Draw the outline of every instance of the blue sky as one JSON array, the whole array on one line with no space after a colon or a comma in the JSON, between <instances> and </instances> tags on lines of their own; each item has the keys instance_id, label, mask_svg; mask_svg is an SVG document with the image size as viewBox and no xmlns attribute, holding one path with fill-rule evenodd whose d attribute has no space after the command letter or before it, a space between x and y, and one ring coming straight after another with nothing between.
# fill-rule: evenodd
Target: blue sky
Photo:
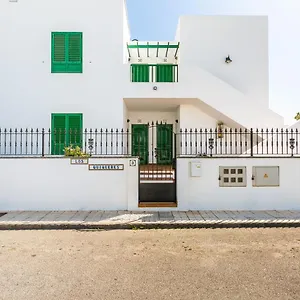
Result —
<instances>
[{"instance_id":1,"label":"blue sky","mask_svg":"<svg viewBox=\"0 0 300 300\"><path fill-rule=\"evenodd\" d=\"M177 26L178 20L180 15L188 14L217 15L215 14L252 15L269 15L270 70L270 105L272 109L285 117L286 123L290 124L294 122L293 118L298 110L300 112L300 0L149 0L127 0L128 11L131 34L132 38L151 41L162 40L173 40Z\"/></svg>"}]
</instances>

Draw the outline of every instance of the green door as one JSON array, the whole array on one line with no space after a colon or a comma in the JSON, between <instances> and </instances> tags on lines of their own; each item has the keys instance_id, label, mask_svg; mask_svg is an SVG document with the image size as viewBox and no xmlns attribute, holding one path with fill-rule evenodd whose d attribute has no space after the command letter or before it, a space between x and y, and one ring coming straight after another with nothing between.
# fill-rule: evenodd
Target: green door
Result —
<instances>
[{"instance_id":1,"label":"green door","mask_svg":"<svg viewBox=\"0 0 300 300\"><path fill-rule=\"evenodd\" d=\"M51 155L64 155L64 148L68 146L72 146L74 147L78 146L82 149L82 114L57 114L52 114L51 119Z\"/></svg>"},{"instance_id":2,"label":"green door","mask_svg":"<svg viewBox=\"0 0 300 300\"><path fill-rule=\"evenodd\" d=\"M173 125L171 124L158 124L157 127L157 163L161 165L168 165L172 164L173 152Z\"/></svg>"},{"instance_id":3,"label":"green door","mask_svg":"<svg viewBox=\"0 0 300 300\"><path fill-rule=\"evenodd\" d=\"M144 124L140 124L136 125L132 125L132 155L134 156L138 156L140 159L140 164L143 165L148 164L148 151L149 153L148 146L149 146L148 141L148 125Z\"/></svg>"}]
</instances>

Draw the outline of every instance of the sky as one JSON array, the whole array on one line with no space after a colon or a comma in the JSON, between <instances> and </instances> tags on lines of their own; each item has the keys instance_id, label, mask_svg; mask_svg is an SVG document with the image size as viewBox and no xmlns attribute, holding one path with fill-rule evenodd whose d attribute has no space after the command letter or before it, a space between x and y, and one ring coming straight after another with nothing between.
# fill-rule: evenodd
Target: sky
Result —
<instances>
[{"instance_id":1,"label":"sky","mask_svg":"<svg viewBox=\"0 0 300 300\"><path fill-rule=\"evenodd\" d=\"M170 41L174 40L177 26L180 15L196 14L203 15L269 15L269 48L270 70L270 108L285 117L285 124L291 124L295 122L294 117L300 109L300 0L149 0L127 0L128 15L131 34L131 38L146 41Z\"/></svg>"}]
</instances>

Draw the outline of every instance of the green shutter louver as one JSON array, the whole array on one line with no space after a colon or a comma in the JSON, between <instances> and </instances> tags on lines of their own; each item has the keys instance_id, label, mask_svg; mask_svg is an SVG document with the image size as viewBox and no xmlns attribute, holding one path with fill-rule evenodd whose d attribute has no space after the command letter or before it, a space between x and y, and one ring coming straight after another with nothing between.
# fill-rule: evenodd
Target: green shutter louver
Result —
<instances>
[{"instance_id":1,"label":"green shutter louver","mask_svg":"<svg viewBox=\"0 0 300 300\"><path fill-rule=\"evenodd\" d=\"M81 147L82 143L82 115L77 115L73 114L75 115L69 115L68 119L69 139L69 145L71 145L75 147L77 146Z\"/></svg>"},{"instance_id":2,"label":"green shutter louver","mask_svg":"<svg viewBox=\"0 0 300 300\"><path fill-rule=\"evenodd\" d=\"M52 35L52 64L51 73L82 73L82 33L68 32L53 32Z\"/></svg>"},{"instance_id":3,"label":"green shutter louver","mask_svg":"<svg viewBox=\"0 0 300 300\"><path fill-rule=\"evenodd\" d=\"M54 114L52 115L51 130L51 153L54 155L63 155L64 153L63 151L66 144L66 140L67 134L66 129L66 116L64 115L58 114Z\"/></svg>"},{"instance_id":4,"label":"green shutter louver","mask_svg":"<svg viewBox=\"0 0 300 300\"><path fill-rule=\"evenodd\" d=\"M67 61L66 52L67 43L65 34L61 33L52 33L52 73L58 73L65 72L66 70L66 65Z\"/></svg>"},{"instance_id":5,"label":"green shutter louver","mask_svg":"<svg viewBox=\"0 0 300 300\"><path fill-rule=\"evenodd\" d=\"M132 72L132 82L149 82L149 69L150 71L149 65L136 64L132 64L131 66Z\"/></svg>"},{"instance_id":6,"label":"green shutter louver","mask_svg":"<svg viewBox=\"0 0 300 300\"><path fill-rule=\"evenodd\" d=\"M80 33L70 33L68 36L68 58L67 71L70 73L81 73L82 71L82 34Z\"/></svg>"},{"instance_id":7,"label":"green shutter louver","mask_svg":"<svg viewBox=\"0 0 300 300\"><path fill-rule=\"evenodd\" d=\"M157 65L156 70L156 78L157 82L175 82L174 73L174 65Z\"/></svg>"},{"instance_id":8,"label":"green shutter louver","mask_svg":"<svg viewBox=\"0 0 300 300\"><path fill-rule=\"evenodd\" d=\"M64 155L64 148L71 145L75 147L77 146L82 147L82 134L83 136L82 127L82 114L52 114L51 123L51 151L52 155Z\"/></svg>"}]
</instances>

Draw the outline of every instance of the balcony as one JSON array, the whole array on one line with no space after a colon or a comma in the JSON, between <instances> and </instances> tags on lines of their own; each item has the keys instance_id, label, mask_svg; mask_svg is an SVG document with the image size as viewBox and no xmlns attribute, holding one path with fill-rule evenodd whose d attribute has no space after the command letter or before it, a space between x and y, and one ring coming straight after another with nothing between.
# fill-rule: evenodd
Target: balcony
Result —
<instances>
[{"instance_id":1,"label":"balcony","mask_svg":"<svg viewBox=\"0 0 300 300\"><path fill-rule=\"evenodd\" d=\"M178 82L178 65L162 64L155 65L147 64L131 64L130 71L130 78L131 82L137 82L135 83L142 82L149 82L154 83L158 82L162 83L165 82L167 83Z\"/></svg>"},{"instance_id":2,"label":"balcony","mask_svg":"<svg viewBox=\"0 0 300 300\"><path fill-rule=\"evenodd\" d=\"M145 42L133 41L127 44L128 56L128 61L130 64L130 81L138 83L139 82L143 83L147 82L156 83L169 83L178 82L178 59L180 42Z\"/></svg>"}]
</instances>

